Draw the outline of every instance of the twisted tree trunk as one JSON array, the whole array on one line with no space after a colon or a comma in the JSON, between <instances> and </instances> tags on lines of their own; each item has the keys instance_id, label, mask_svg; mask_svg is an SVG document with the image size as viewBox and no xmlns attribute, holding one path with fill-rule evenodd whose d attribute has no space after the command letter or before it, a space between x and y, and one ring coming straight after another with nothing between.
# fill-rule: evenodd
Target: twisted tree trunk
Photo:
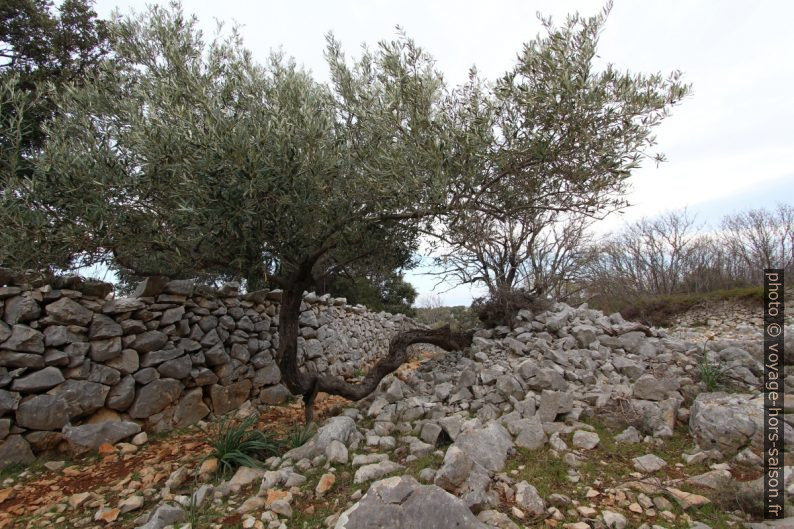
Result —
<instances>
[{"instance_id":1,"label":"twisted tree trunk","mask_svg":"<svg viewBox=\"0 0 794 529\"><path fill-rule=\"evenodd\" d=\"M279 316L279 339L278 362L284 383L293 394L303 395L305 407L305 417L307 425L313 421L313 406L317 393L321 391L356 401L361 400L373 392L384 377L398 369L408 358L407 348L412 344L425 343L437 346L447 351L463 349L471 344L474 332L454 332L447 326L437 329L413 329L397 333L391 338L388 353L374 365L359 383L351 383L340 377L307 372L299 369L297 355L297 340L299 333L300 308L302 300L302 288L288 287L283 291Z\"/></svg>"}]
</instances>

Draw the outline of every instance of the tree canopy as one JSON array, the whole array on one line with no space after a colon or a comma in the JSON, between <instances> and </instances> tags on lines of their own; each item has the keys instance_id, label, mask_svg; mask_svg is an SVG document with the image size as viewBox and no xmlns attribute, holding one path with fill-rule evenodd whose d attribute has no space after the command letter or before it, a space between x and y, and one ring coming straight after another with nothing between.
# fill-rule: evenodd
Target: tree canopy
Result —
<instances>
[{"instance_id":1,"label":"tree canopy","mask_svg":"<svg viewBox=\"0 0 794 529\"><path fill-rule=\"evenodd\" d=\"M26 109L21 145L28 150L42 147L46 135L40 126L55 113L55 104L49 94L67 83L78 83L97 66L108 53L106 23L98 18L92 8L93 0L64 0L56 11L51 0L6 0L0 7L0 82L7 82L13 77L19 90L36 95L35 104ZM6 113L12 110L12 106L4 105L1 119L5 122L11 119Z\"/></svg>"},{"instance_id":2,"label":"tree canopy","mask_svg":"<svg viewBox=\"0 0 794 529\"><path fill-rule=\"evenodd\" d=\"M448 88L429 54L403 34L349 60L331 35L326 50L331 82L321 82L278 52L259 64L234 31L206 40L194 20L175 3L170 8L150 7L144 14L117 18L107 25L112 56L78 83L64 84L42 149L26 150L17 127L38 95L22 89L18 77L4 80L0 104L13 118L3 132L3 189L0 198L0 264L17 268L68 267L104 262L132 273L192 277L212 274L244 278L253 286L264 279L284 289L279 322L281 369L289 389L312 399L318 389L357 399L368 393L404 353L404 345L424 339L419 332L396 340L395 353L355 387L342 380L299 372L296 347L301 292L322 278L354 265L361 272L383 265L384 259L414 254L421 238L464 230L474 213L504 220L519 211L550 210L592 214L620 206L628 177L654 144L653 129L688 91L676 71L668 76L624 73L609 65L598 71L594 66L597 43L608 9L593 17L570 16L560 27L544 19L545 32L525 45L514 68L492 83L472 71L465 85ZM461 346L464 338L431 336L433 343ZM21 159L33 166L33 172L17 170Z\"/></svg>"},{"instance_id":3,"label":"tree canopy","mask_svg":"<svg viewBox=\"0 0 794 529\"><path fill-rule=\"evenodd\" d=\"M354 61L347 61L338 42L329 37L326 53L332 82L322 83L278 53L260 66L234 33L205 42L193 19L174 6L114 20L109 26L113 56L90 81L65 89L59 105L64 114L50 125L48 146L37 156L34 178L9 175L0 210L5 226L0 259L4 265L31 267L109 262L138 273L197 274L220 270L246 277L266 274L279 280L305 267L315 276L396 251L412 251L420 235L457 227L469 217L454 213L478 210L500 217L524 208L596 211L619 203L628 175L653 143L651 130L687 91L675 72L668 77L622 73L609 66L597 73L591 66L605 13L592 18L570 17L561 28L546 21L547 33L524 46L515 68L493 83L484 82L473 71L467 85L448 90L429 55L405 36L380 44Z\"/></svg>"}]
</instances>

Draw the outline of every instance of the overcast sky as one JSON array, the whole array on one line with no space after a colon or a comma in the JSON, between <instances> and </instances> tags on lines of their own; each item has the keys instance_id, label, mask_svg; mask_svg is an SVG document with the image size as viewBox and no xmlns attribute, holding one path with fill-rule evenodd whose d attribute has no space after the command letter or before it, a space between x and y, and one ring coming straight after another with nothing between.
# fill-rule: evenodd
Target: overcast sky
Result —
<instances>
[{"instance_id":1,"label":"overcast sky","mask_svg":"<svg viewBox=\"0 0 794 529\"><path fill-rule=\"evenodd\" d=\"M794 14L794 3L785 0L760 2L671 0L616 0L600 42L599 58L622 69L646 73L682 69L686 81L693 84L693 93L657 131L658 147L669 159L659 167L649 164L632 175L631 209L602 223L598 231L617 229L625 221L687 206L704 222L713 222L731 210L772 205L778 201L794 202L794 32L790 27ZM535 12L561 19L568 13L595 14L605 3L585 0L511 1L303 1L275 2L231 0L185 0L182 6L199 17L202 27L211 34L217 20L239 23L247 47L263 61L271 50L279 47L322 79L328 79L323 56L325 34L331 30L352 55L363 42L373 47L379 40L393 38L397 24L436 58L438 68L452 85L464 81L469 67L475 64L483 77L494 79L512 65L522 44L537 35L541 28ZM97 0L96 9L101 17L108 17L113 9L142 11L152 1ZM469 304L472 295L466 288L459 288L441 295L446 305ZM434 280L412 273L409 277L423 296L431 292Z\"/></svg>"}]
</instances>

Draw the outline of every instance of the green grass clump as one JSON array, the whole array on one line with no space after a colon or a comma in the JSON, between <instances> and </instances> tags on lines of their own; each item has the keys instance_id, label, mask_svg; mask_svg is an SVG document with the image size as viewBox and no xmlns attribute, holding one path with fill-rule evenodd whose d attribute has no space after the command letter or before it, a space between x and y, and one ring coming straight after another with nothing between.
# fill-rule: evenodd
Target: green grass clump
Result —
<instances>
[{"instance_id":1,"label":"green grass clump","mask_svg":"<svg viewBox=\"0 0 794 529\"><path fill-rule=\"evenodd\" d=\"M536 487L541 496L546 497L553 493L569 493L568 489L572 488L572 484L567 480L567 468L564 462L558 457L553 456L549 448L533 451L518 447L516 454L509 459L506 468L509 476L517 481L525 480L532 485Z\"/></svg>"},{"instance_id":2,"label":"green grass clump","mask_svg":"<svg viewBox=\"0 0 794 529\"><path fill-rule=\"evenodd\" d=\"M312 423L311 425L296 426L288 431L284 439L284 443L290 450L301 446L307 442L314 434L316 430Z\"/></svg>"},{"instance_id":3,"label":"green grass clump","mask_svg":"<svg viewBox=\"0 0 794 529\"><path fill-rule=\"evenodd\" d=\"M725 377L725 370L720 368L718 365L708 362L705 358L698 363L698 372L700 380L704 383L708 391L711 392L715 391L723 385Z\"/></svg>"},{"instance_id":4,"label":"green grass clump","mask_svg":"<svg viewBox=\"0 0 794 529\"><path fill-rule=\"evenodd\" d=\"M255 417L250 417L235 427L225 420L220 423L210 443L212 450L209 457L217 458L223 474L230 472L241 466L259 468L263 465L259 459L279 454L281 446L274 438L261 431L248 429L255 423Z\"/></svg>"}]
</instances>

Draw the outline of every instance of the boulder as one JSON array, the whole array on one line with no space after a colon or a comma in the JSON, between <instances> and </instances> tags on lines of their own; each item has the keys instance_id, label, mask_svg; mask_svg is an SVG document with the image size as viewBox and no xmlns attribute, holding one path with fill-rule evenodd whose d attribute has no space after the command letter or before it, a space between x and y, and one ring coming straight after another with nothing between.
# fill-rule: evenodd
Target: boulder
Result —
<instances>
[{"instance_id":1,"label":"boulder","mask_svg":"<svg viewBox=\"0 0 794 529\"><path fill-rule=\"evenodd\" d=\"M98 340L112 338L122 336L123 332L121 325L111 318L105 315L98 313L94 313L92 321L89 330L89 337L93 340Z\"/></svg>"},{"instance_id":2,"label":"boulder","mask_svg":"<svg viewBox=\"0 0 794 529\"><path fill-rule=\"evenodd\" d=\"M645 455L636 457L632 459L632 463L635 469L641 472L650 473L655 472L667 466L666 461L653 454L647 454Z\"/></svg>"},{"instance_id":3,"label":"boulder","mask_svg":"<svg viewBox=\"0 0 794 529\"><path fill-rule=\"evenodd\" d=\"M41 308L30 292L25 292L20 295L13 297L5 301L4 312L3 317L6 322L11 325L27 322L38 318L41 312Z\"/></svg>"},{"instance_id":4,"label":"boulder","mask_svg":"<svg viewBox=\"0 0 794 529\"><path fill-rule=\"evenodd\" d=\"M105 362L107 366L117 370L122 374L126 375L130 375L136 372L140 368L139 354L133 349L123 349L120 355Z\"/></svg>"},{"instance_id":5,"label":"boulder","mask_svg":"<svg viewBox=\"0 0 794 529\"><path fill-rule=\"evenodd\" d=\"M93 340L90 345L90 356L92 360L99 362L103 362L119 356L122 350L122 342L119 336L106 339Z\"/></svg>"},{"instance_id":6,"label":"boulder","mask_svg":"<svg viewBox=\"0 0 794 529\"><path fill-rule=\"evenodd\" d=\"M123 412L127 410L133 403L135 396L135 380L130 374L123 378L114 386L110 390L107 395L106 406L111 409Z\"/></svg>"},{"instance_id":7,"label":"boulder","mask_svg":"<svg viewBox=\"0 0 794 529\"><path fill-rule=\"evenodd\" d=\"M165 349L161 349L144 353L140 361L140 366L145 368L156 366L165 362L182 356L185 352L181 347L175 347L177 348Z\"/></svg>"},{"instance_id":8,"label":"boulder","mask_svg":"<svg viewBox=\"0 0 794 529\"><path fill-rule=\"evenodd\" d=\"M21 401L15 415L17 425L26 428L36 430L58 430L64 426L69 420L68 407L64 398L58 395L48 395L37 395Z\"/></svg>"},{"instance_id":9,"label":"boulder","mask_svg":"<svg viewBox=\"0 0 794 529\"><path fill-rule=\"evenodd\" d=\"M7 390L0 389L0 417L1 417L8 413L17 409L21 397L19 393L7 391Z\"/></svg>"},{"instance_id":10,"label":"boulder","mask_svg":"<svg viewBox=\"0 0 794 529\"><path fill-rule=\"evenodd\" d=\"M187 391L179 401L175 407L173 418L174 423L173 428L182 428L196 423L205 417L210 413L210 408L203 402L203 393L201 388L196 388Z\"/></svg>"},{"instance_id":11,"label":"boulder","mask_svg":"<svg viewBox=\"0 0 794 529\"><path fill-rule=\"evenodd\" d=\"M29 432L25 436L25 440L28 442L34 453L53 451L59 447L63 441L63 435L57 431L49 431L37 430Z\"/></svg>"},{"instance_id":12,"label":"boulder","mask_svg":"<svg viewBox=\"0 0 794 529\"><path fill-rule=\"evenodd\" d=\"M210 387L210 395L213 412L217 415L221 415L237 408L244 402L248 400L252 386L251 381L246 379L226 386L215 384Z\"/></svg>"},{"instance_id":13,"label":"boulder","mask_svg":"<svg viewBox=\"0 0 794 529\"><path fill-rule=\"evenodd\" d=\"M256 387L268 386L279 383L281 379L281 372L275 362L272 362L264 367L256 370L253 381L253 385Z\"/></svg>"},{"instance_id":14,"label":"boulder","mask_svg":"<svg viewBox=\"0 0 794 529\"><path fill-rule=\"evenodd\" d=\"M112 368L97 362L92 362L90 365L90 371L88 376L88 380L110 386L117 384L121 378L121 373Z\"/></svg>"},{"instance_id":15,"label":"boulder","mask_svg":"<svg viewBox=\"0 0 794 529\"><path fill-rule=\"evenodd\" d=\"M402 465L388 460L375 463L364 465L357 469L354 476L354 484L358 484L380 478L390 473L395 472L404 468Z\"/></svg>"},{"instance_id":16,"label":"boulder","mask_svg":"<svg viewBox=\"0 0 794 529\"><path fill-rule=\"evenodd\" d=\"M763 450L764 410L764 394L754 397L747 394L730 394L718 392L699 394L690 409L689 428L700 448L704 450L716 449L726 456L732 456L750 445ZM781 421L784 431L785 449L790 450L794 445L794 429L787 423Z\"/></svg>"},{"instance_id":17,"label":"boulder","mask_svg":"<svg viewBox=\"0 0 794 529\"><path fill-rule=\"evenodd\" d=\"M318 430L316 434L305 444L287 452L283 457L294 461L298 461L305 458L312 459L319 455L324 455L327 448L332 441L336 440L348 446L348 444L352 435L357 431L355 422L352 418L345 416L330 417Z\"/></svg>"},{"instance_id":18,"label":"boulder","mask_svg":"<svg viewBox=\"0 0 794 529\"><path fill-rule=\"evenodd\" d=\"M337 440L332 440L328 445L325 451L325 455L328 462L331 463L348 464L349 453L347 447L341 442Z\"/></svg>"},{"instance_id":19,"label":"boulder","mask_svg":"<svg viewBox=\"0 0 794 529\"><path fill-rule=\"evenodd\" d=\"M516 484L515 501L516 505L523 511L533 516L539 516L545 513L546 506L545 502L538 492L536 488L525 481L522 481Z\"/></svg>"},{"instance_id":20,"label":"boulder","mask_svg":"<svg viewBox=\"0 0 794 529\"><path fill-rule=\"evenodd\" d=\"M618 346L628 352L635 354L639 352L641 347L648 342L648 339L644 333L640 331L632 331L621 335L618 339Z\"/></svg>"},{"instance_id":21,"label":"boulder","mask_svg":"<svg viewBox=\"0 0 794 529\"><path fill-rule=\"evenodd\" d=\"M85 336L73 332L67 325L51 325L44 329L44 345L48 347L59 347L70 343L83 341Z\"/></svg>"},{"instance_id":22,"label":"boulder","mask_svg":"<svg viewBox=\"0 0 794 529\"><path fill-rule=\"evenodd\" d=\"M509 452L513 449L512 438L506 429L497 422L492 421L482 428L470 429L459 434L456 439L454 445L461 449L475 462L490 472L498 472L503 469Z\"/></svg>"},{"instance_id":23,"label":"boulder","mask_svg":"<svg viewBox=\"0 0 794 529\"><path fill-rule=\"evenodd\" d=\"M104 422L75 426L65 425L62 431L64 438L69 444L72 450L78 453L99 448L99 446L105 443L114 444L124 439L132 436L140 432L141 428L137 423L129 421L106 421Z\"/></svg>"},{"instance_id":24,"label":"boulder","mask_svg":"<svg viewBox=\"0 0 794 529\"><path fill-rule=\"evenodd\" d=\"M230 363L231 359L222 343L218 343L213 346L204 352L206 362L208 366L218 366Z\"/></svg>"},{"instance_id":25,"label":"boulder","mask_svg":"<svg viewBox=\"0 0 794 529\"><path fill-rule=\"evenodd\" d=\"M0 349L0 366L16 368L28 368L37 369L44 368L46 365L44 357L40 354L18 352Z\"/></svg>"},{"instance_id":26,"label":"boulder","mask_svg":"<svg viewBox=\"0 0 794 529\"><path fill-rule=\"evenodd\" d=\"M515 426L518 430L518 434L515 441L516 446L530 450L536 450L541 448L545 445L547 438L539 417L537 415L524 419L520 419Z\"/></svg>"},{"instance_id":27,"label":"boulder","mask_svg":"<svg viewBox=\"0 0 794 529\"><path fill-rule=\"evenodd\" d=\"M119 298L117 299L108 300L102 307L102 312L106 314L118 314L130 312L142 309L146 307L145 301L134 298Z\"/></svg>"},{"instance_id":28,"label":"boulder","mask_svg":"<svg viewBox=\"0 0 794 529\"><path fill-rule=\"evenodd\" d=\"M185 313L185 309L184 305L179 305L179 306L168 309L164 312L161 318L160 322L160 326L162 327L173 324L181 320Z\"/></svg>"},{"instance_id":29,"label":"boulder","mask_svg":"<svg viewBox=\"0 0 794 529\"><path fill-rule=\"evenodd\" d=\"M575 431L572 439L572 443L575 448L589 450L598 446L600 439L597 433L581 430Z\"/></svg>"},{"instance_id":30,"label":"boulder","mask_svg":"<svg viewBox=\"0 0 794 529\"><path fill-rule=\"evenodd\" d=\"M596 341L596 328L590 325L578 325L572 328L572 334L581 348L589 348L592 343Z\"/></svg>"},{"instance_id":31,"label":"boulder","mask_svg":"<svg viewBox=\"0 0 794 529\"><path fill-rule=\"evenodd\" d=\"M291 393L283 384L276 384L278 385L267 387L262 389L259 395L260 402L264 404L277 405L286 401L292 397Z\"/></svg>"},{"instance_id":32,"label":"boulder","mask_svg":"<svg viewBox=\"0 0 794 529\"><path fill-rule=\"evenodd\" d=\"M341 514L334 527L336 529L421 529L454 527L458 529L487 529L486 525L477 520L463 501L434 485L421 485L411 476L396 476L373 483L369 490L357 503Z\"/></svg>"},{"instance_id":33,"label":"boulder","mask_svg":"<svg viewBox=\"0 0 794 529\"><path fill-rule=\"evenodd\" d=\"M65 381L60 369L50 366L25 376L14 380L11 386L11 391L18 391L22 393L34 393L48 390Z\"/></svg>"},{"instance_id":34,"label":"boulder","mask_svg":"<svg viewBox=\"0 0 794 529\"><path fill-rule=\"evenodd\" d=\"M154 297L162 293L168 281L168 278L164 276L150 276L139 282L131 297L135 298L150 297Z\"/></svg>"},{"instance_id":35,"label":"boulder","mask_svg":"<svg viewBox=\"0 0 794 529\"><path fill-rule=\"evenodd\" d=\"M457 491L464 483L469 478L474 462L465 452L453 444L447 450L442 465L435 474L434 483L446 491L453 492Z\"/></svg>"},{"instance_id":36,"label":"boulder","mask_svg":"<svg viewBox=\"0 0 794 529\"><path fill-rule=\"evenodd\" d=\"M153 330L136 335L133 347L139 353L145 353L162 349L166 344L168 340L167 335L161 331Z\"/></svg>"},{"instance_id":37,"label":"boulder","mask_svg":"<svg viewBox=\"0 0 794 529\"><path fill-rule=\"evenodd\" d=\"M192 362L189 356L185 354L176 358L166 361L158 366L157 369L161 376L166 378L181 379L189 376L192 368Z\"/></svg>"},{"instance_id":38,"label":"boulder","mask_svg":"<svg viewBox=\"0 0 794 529\"><path fill-rule=\"evenodd\" d=\"M635 398L654 401L661 401L674 396L678 395L678 390L680 387L680 383L678 379L673 377L668 377L659 379L651 375L643 375L634 383L633 394Z\"/></svg>"},{"instance_id":39,"label":"boulder","mask_svg":"<svg viewBox=\"0 0 794 529\"><path fill-rule=\"evenodd\" d=\"M681 403L681 398L677 397L658 402L646 400L633 399L629 401L628 411L636 420L637 425L646 433L661 438L668 438L672 436L678 411Z\"/></svg>"},{"instance_id":40,"label":"boulder","mask_svg":"<svg viewBox=\"0 0 794 529\"><path fill-rule=\"evenodd\" d=\"M44 351L44 335L40 332L25 325L19 324L15 324L12 328L10 337L0 344L3 349L7 349L24 353L29 353L42 354Z\"/></svg>"},{"instance_id":41,"label":"boulder","mask_svg":"<svg viewBox=\"0 0 794 529\"><path fill-rule=\"evenodd\" d=\"M11 336L11 329L6 323L1 320L0 321L0 344L6 340Z\"/></svg>"},{"instance_id":42,"label":"boulder","mask_svg":"<svg viewBox=\"0 0 794 529\"><path fill-rule=\"evenodd\" d=\"M172 280L167 282L165 286L164 291L169 294L185 296L190 296L193 294L195 286L194 282L191 280Z\"/></svg>"},{"instance_id":43,"label":"boulder","mask_svg":"<svg viewBox=\"0 0 794 529\"><path fill-rule=\"evenodd\" d=\"M633 426L628 426L624 431L617 435L614 439L616 443L636 444L642 441L642 433Z\"/></svg>"},{"instance_id":44,"label":"boulder","mask_svg":"<svg viewBox=\"0 0 794 529\"><path fill-rule=\"evenodd\" d=\"M158 506L148 517L146 523L136 529L162 529L167 526L171 526L179 522L185 521L187 517L185 510L180 505L165 503Z\"/></svg>"},{"instance_id":45,"label":"boulder","mask_svg":"<svg viewBox=\"0 0 794 529\"><path fill-rule=\"evenodd\" d=\"M540 400L540 404L537 413L542 423L554 422L557 416L572 411L573 403L573 399L571 395L567 393L556 391L543 391Z\"/></svg>"},{"instance_id":46,"label":"boulder","mask_svg":"<svg viewBox=\"0 0 794 529\"><path fill-rule=\"evenodd\" d=\"M103 407L110 388L104 385L84 380L68 379L50 392L63 398L67 405L67 411L70 418L79 417L90 414Z\"/></svg>"},{"instance_id":47,"label":"boulder","mask_svg":"<svg viewBox=\"0 0 794 529\"><path fill-rule=\"evenodd\" d=\"M157 379L138 389L136 396L128 412L131 418L144 419L161 411L177 399L181 393L183 388L182 384L178 380L172 379Z\"/></svg>"},{"instance_id":48,"label":"boulder","mask_svg":"<svg viewBox=\"0 0 794 529\"><path fill-rule=\"evenodd\" d=\"M28 465L34 461L35 457L28 442L19 435L11 435L3 441L0 441L0 470L9 466L16 465Z\"/></svg>"},{"instance_id":49,"label":"boulder","mask_svg":"<svg viewBox=\"0 0 794 529\"><path fill-rule=\"evenodd\" d=\"M645 367L640 364L639 363L616 354L612 359L611 362L616 371L628 377L629 379L634 380L641 376L645 372Z\"/></svg>"},{"instance_id":50,"label":"boulder","mask_svg":"<svg viewBox=\"0 0 794 529\"><path fill-rule=\"evenodd\" d=\"M93 320L94 312L67 297L63 297L58 300L45 306L45 309L48 316L56 323L67 325L76 325L85 327Z\"/></svg>"},{"instance_id":51,"label":"boulder","mask_svg":"<svg viewBox=\"0 0 794 529\"><path fill-rule=\"evenodd\" d=\"M608 529L625 529L628 522L626 518L623 514L617 512L606 510L602 512L604 523ZM693 529L696 527L692 525Z\"/></svg>"},{"instance_id":52,"label":"boulder","mask_svg":"<svg viewBox=\"0 0 794 529\"><path fill-rule=\"evenodd\" d=\"M560 391L567 389L568 384L562 376L562 375L553 369L538 367L536 361L532 360L527 360L518 367L518 372L524 380L528 388L535 391L551 390Z\"/></svg>"}]
</instances>

